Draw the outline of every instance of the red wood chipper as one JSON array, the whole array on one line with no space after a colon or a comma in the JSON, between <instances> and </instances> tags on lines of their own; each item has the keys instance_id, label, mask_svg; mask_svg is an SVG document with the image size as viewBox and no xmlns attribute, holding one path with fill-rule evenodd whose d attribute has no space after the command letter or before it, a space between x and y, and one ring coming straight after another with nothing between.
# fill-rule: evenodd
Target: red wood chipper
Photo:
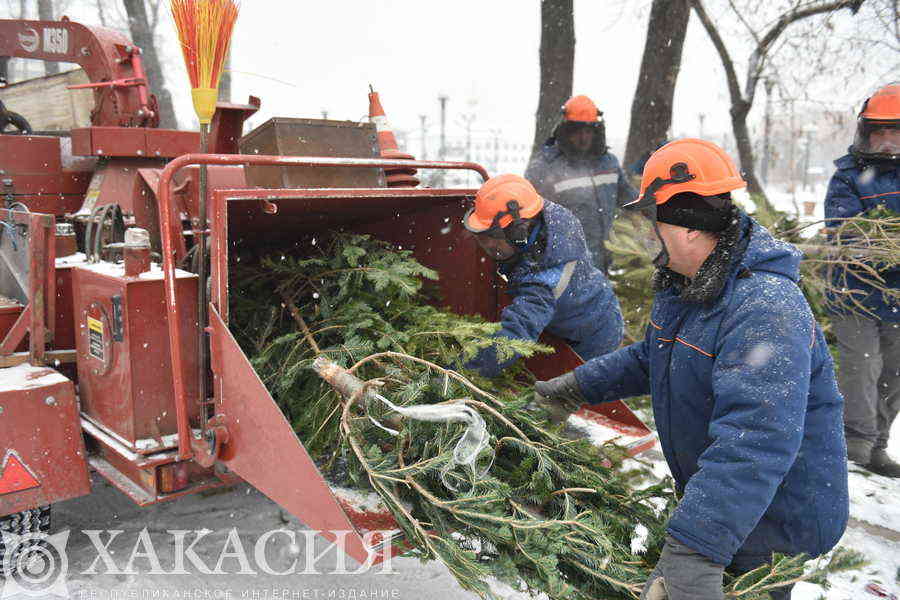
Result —
<instances>
[{"instance_id":1,"label":"red wood chipper","mask_svg":"<svg viewBox=\"0 0 900 600\"><path fill-rule=\"evenodd\" d=\"M439 272L444 301L455 311L496 319L503 302L501 281L458 223L476 190L415 188L414 169L467 170L486 180L486 170L474 163L416 161L379 150L375 124L303 119L274 119L242 138L243 123L261 104L254 97L245 105L219 103L211 124L208 154L198 154L198 134L158 128L159 114L142 68L140 50L118 33L65 20L57 21L0 20L0 75L4 80L9 56L79 64L87 74L94 99L90 126L64 131L0 133L0 301L0 518L6 527L24 534L48 527L50 504L90 493L92 469L141 506L245 480L327 538L348 529L344 550L362 563L371 551L370 531L394 528L388 512L363 506L325 481L228 330L228 263L233 241L252 248L253 240L288 239L341 227L413 249L418 260ZM635 453L654 445L652 433L620 402L579 414L607 428ZM558 348L556 355L533 360L529 367L540 377L555 376L580 364L576 355L560 341L546 340ZM200 281L195 240L209 239L209 281ZM208 195L199 195L200 165L207 165ZM11 106L27 120L29 106ZM202 210L209 225L200 230Z\"/></svg>"}]
</instances>

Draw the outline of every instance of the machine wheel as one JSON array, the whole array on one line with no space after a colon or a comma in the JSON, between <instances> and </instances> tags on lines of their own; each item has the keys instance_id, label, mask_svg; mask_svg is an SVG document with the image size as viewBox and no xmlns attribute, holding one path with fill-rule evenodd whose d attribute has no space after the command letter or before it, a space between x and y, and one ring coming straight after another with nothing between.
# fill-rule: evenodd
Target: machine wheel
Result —
<instances>
[{"instance_id":1,"label":"machine wheel","mask_svg":"<svg viewBox=\"0 0 900 600\"><path fill-rule=\"evenodd\" d=\"M36 533L46 534L50 531L51 515L50 506L48 505L5 516L0 518L0 531L11 533L22 536ZM6 558L6 549L1 533L0 536L0 580L4 577L7 571L7 566L4 562ZM27 552L27 547L14 549L14 554L11 558L10 567L19 559L23 550Z\"/></svg>"},{"instance_id":2,"label":"machine wheel","mask_svg":"<svg viewBox=\"0 0 900 600\"><path fill-rule=\"evenodd\" d=\"M9 126L16 129L19 133L30 133L32 129L29 123L21 114L11 111L7 111L0 116L0 133L5 132Z\"/></svg>"}]
</instances>

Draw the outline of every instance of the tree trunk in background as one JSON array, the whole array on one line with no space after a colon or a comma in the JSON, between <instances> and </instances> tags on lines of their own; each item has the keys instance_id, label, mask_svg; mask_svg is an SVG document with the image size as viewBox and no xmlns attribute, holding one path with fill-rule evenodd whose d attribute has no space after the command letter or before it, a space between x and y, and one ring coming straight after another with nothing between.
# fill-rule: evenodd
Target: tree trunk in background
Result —
<instances>
[{"instance_id":1,"label":"tree trunk in background","mask_svg":"<svg viewBox=\"0 0 900 600\"><path fill-rule=\"evenodd\" d=\"M231 102L231 50L230 48L225 60L220 78L218 89L218 100L224 102Z\"/></svg>"},{"instance_id":2,"label":"tree trunk in background","mask_svg":"<svg viewBox=\"0 0 900 600\"><path fill-rule=\"evenodd\" d=\"M38 19L44 21L50 21L54 20L53 9L53 4L52 0L38 0ZM44 70L46 75L58 74L61 68L58 62L44 61Z\"/></svg>"},{"instance_id":3,"label":"tree trunk in background","mask_svg":"<svg viewBox=\"0 0 900 600\"><path fill-rule=\"evenodd\" d=\"M757 195L762 200L771 208L763 186L756 175L754 155L747 120L747 116L751 107L745 100L733 104L730 112L734 134L744 178L747 182L747 189L749 193ZM746 169L744 165L750 165Z\"/></svg>"},{"instance_id":4,"label":"tree trunk in background","mask_svg":"<svg viewBox=\"0 0 900 600\"><path fill-rule=\"evenodd\" d=\"M638 82L632 105L629 130L623 164L629 166L656 149L667 139L672 120L673 98L682 56L682 51L690 15L690 0L653 0L648 25L645 45Z\"/></svg>"},{"instance_id":5,"label":"tree trunk in background","mask_svg":"<svg viewBox=\"0 0 900 600\"><path fill-rule=\"evenodd\" d=\"M101 26L107 27L107 22L103 5L103 0L96 0L96 4L98 12L98 16L100 21Z\"/></svg>"},{"instance_id":6,"label":"tree trunk in background","mask_svg":"<svg viewBox=\"0 0 900 600\"><path fill-rule=\"evenodd\" d=\"M157 54L144 0L123 0L127 15L132 41L141 48L143 63L151 92L156 95L160 114L160 128L177 128L177 122L171 96L166 88L160 62Z\"/></svg>"},{"instance_id":7,"label":"tree trunk in background","mask_svg":"<svg viewBox=\"0 0 900 600\"><path fill-rule=\"evenodd\" d=\"M532 153L536 152L551 133L560 115L560 108L572 94L575 42L573 0L541 0L541 37L539 54L540 64L540 87L538 108L536 114L535 134Z\"/></svg>"}]
</instances>

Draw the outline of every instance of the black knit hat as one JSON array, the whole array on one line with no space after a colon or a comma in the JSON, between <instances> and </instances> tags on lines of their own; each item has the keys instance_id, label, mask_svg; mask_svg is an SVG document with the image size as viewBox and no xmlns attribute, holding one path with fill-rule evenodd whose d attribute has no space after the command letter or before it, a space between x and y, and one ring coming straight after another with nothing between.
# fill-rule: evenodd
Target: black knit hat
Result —
<instances>
[{"instance_id":1,"label":"black knit hat","mask_svg":"<svg viewBox=\"0 0 900 600\"><path fill-rule=\"evenodd\" d=\"M720 232L727 228L731 219L731 208L732 204L730 192L715 196L702 196L692 192L684 192L676 195L656 207L656 221L703 231Z\"/></svg>"}]
</instances>

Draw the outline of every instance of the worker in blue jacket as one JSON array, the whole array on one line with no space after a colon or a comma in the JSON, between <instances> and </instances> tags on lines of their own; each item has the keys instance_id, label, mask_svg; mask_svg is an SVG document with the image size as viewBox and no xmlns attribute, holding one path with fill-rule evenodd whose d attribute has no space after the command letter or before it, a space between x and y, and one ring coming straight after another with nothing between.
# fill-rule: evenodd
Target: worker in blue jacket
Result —
<instances>
[{"instance_id":1,"label":"worker in blue jacket","mask_svg":"<svg viewBox=\"0 0 900 600\"><path fill-rule=\"evenodd\" d=\"M790 244L779 241L731 202L730 191L746 186L730 158L721 148L705 140L684 139L671 142L651 155L644 170L640 199L632 205L647 217L647 240L657 243L654 304L644 340L591 361L562 376L534 385L540 402L565 413L584 402L597 403L650 393L661 446L681 499L668 524L663 552L641 598L679 600L722 599L723 569L740 574L767 563L774 552L817 556L830 550L841 537L848 519L848 486L841 397L824 337L798 285L801 253ZM788 588L773 590L774 599L790 598Z\"/></svg>"},{"instance_id":2,"label":"worker in blue jacket","mask_svg":"<svg viewBox=\"0 0 900 600\"><path fill-rule=\"evenodd\" d=\"M607 274L613 258L603 242L608 239L618 207L637 198L637 194L616 158L606 145L605 124L601 113L588 96L579 95L569 99L562 108L562 114L553 134L533 157L524 175L545 199L553 201L569 209L581 223L594 264Z\"/></svg>"},{"instance_id":3,"label":"worker in blue jacket","mask_svg":"<svg viewBox=\"0 0 900 600\"><path fill-rule=\"evenodd\" d=\"M464 217L464 225L487 255L497 263L500 272L507 280L507 290L513 301L501 312L501 328L497 335L509 338L536 341L544 330L565 340L585 360L613 351L622 342L623 320L618 302L606 277L590 261L581 226L570 211L541 197L527 180L517 175L508 174L490 178L478 192L473 206ZM483 350L464 366L488 377L495 377L516 358L499 361L494 348L490 347Z\"/></svg>"},{"instance_id":4,"label":"worker in blue jacket","mask_svg":"<svg viewBox=\"0 0 900 600\"><path fill-rule=\"evenodd\" d=\"M831 293L832 330L836 337L840 356L839 385L845 399L844 418L849 460L878 474L900 478L900 465L887 454L890 430L900 407L900 265L876 265L886 294L869 283L874 279L868 272L840 267L834 269L833 282L835 290L844 290L843 294ZM858 119L857 134L848 154L835 161L837 169L830 182L825 202L825 217L832 232L838 231L844 220L884 207L900 217L900 83L883 88L865 102ZM832 235L832 241L839 242L853 236L846 228L838 235Z\"/></svg>"}]
</instances>

